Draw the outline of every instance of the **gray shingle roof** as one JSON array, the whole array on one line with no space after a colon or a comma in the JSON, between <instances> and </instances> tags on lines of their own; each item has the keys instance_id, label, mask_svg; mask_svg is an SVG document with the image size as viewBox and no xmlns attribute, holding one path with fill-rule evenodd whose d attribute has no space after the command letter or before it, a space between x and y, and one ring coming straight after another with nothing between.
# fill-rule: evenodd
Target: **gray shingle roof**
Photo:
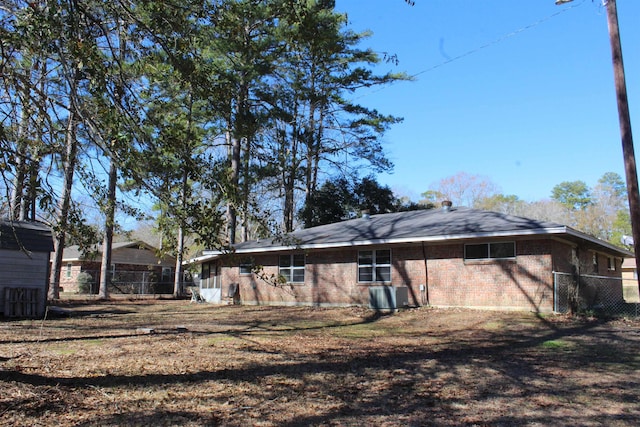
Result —
<instances>
[{"instance_id":1,"label":"gray shingle roof","mask_svg":"<svg viewBox=\"0 0 640 427\"><path fill-rule=\"evenodd\" d=\"M102 252L102 245L93 245L89 251L90 255L83 254L78 245L72 245L64 248L63 253L63 261L78 260L100 260L100 255ZM125 242L117 242L112 244L112 250L116 250L121 248L141 246L153 249L152 247L140 241L129 241Z\"/></svg>"},{"instance_id":2,"label":"gray shingle roof","mask_svg":"<svg viewBox=\"0 0 640 427\"><path fill-rule=\"evenodd\" d=\"M444 240L489 236L501 236L556 233L566 231L567 227L557 223L542 221L463 207L455 207L447 211L440 209L423 210L374 215L369 218L360 218L294 231L287 239L270 239L246 242L234 245L238 252L250 249L267 248L275 246L346 246L371 243L413 242Z\"/></svg>"},{"instance_id":3,"label":"gray shingle roof","mask_svg":"<svg viewBox=\"0 0 640 427\"><path fill-rule=\"evenodd\" d=\"M380 244L460 241L474 239L507 238L533 236L557 237L566 241L587 243L591 247L622 257L633 256L633 253L558 223L463 207L453 207L448 210L436 209L372 215L368 218L360 218L299 230L284 236L240 243L233 246L236 253L253 253L299 249L331 248ZM184 263L197 263L216 258L225 252L217 250L206 250L200 256Z\"/></svg>"},{"instance_id":4,"label":"gray shingle roof","mask_svg":"<svg viewBox=\"0 0 640 427\"><path fill-rule=\"evenodd\" d=\"M23 250L38 252L49 252L53 250L53 242L51 229L44 224L35 222L19 221L0 220L0 249Z\"/></svg>"}]
</instances>

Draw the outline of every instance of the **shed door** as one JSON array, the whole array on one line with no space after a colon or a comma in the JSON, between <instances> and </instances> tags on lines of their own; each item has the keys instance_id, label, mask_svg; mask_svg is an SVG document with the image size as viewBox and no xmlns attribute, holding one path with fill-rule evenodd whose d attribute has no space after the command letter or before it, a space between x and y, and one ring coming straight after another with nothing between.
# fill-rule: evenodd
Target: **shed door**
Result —
<instances>
[{"instance_id":1,"label":"shed door","mask_svg":"<svg viewBox=\"0 0 640 427\"><path fill-rule=\"evenodd\" d=\"M204 263L202 266L202 271L200 283L200 293L203 299L208 302L217 303L221 303L221 283L220 268L217 263Z\"/></svg>"}]
</instances>

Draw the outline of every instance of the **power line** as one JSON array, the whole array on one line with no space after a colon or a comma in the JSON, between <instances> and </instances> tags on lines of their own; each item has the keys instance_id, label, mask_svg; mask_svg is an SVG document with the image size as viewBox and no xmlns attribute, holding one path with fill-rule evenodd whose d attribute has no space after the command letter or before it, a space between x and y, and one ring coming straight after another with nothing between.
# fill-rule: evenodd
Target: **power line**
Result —
<instances>
[{"instance_id":1,"label":"power line","mask_svg":"<svg viewBox=\"0 0 640 427\"><path fill-rule=\"evenodd\" d=\"M498 44L523 32L534 28L568 11L584 4L585 0L582 0L581 2L573 4L537 21L506 34L496 39L456 56L448 59L440 63L418 72L414 74L409 75L410 78L414 78L422 74L429 72L476 53L480 51ZM358 99L379 92L391 86L392 85L380 86L377 90L373 90L366 94L361 95L355 98Z\"/></svg>"},{"instance_id":2,"label":"power line","mask_svg":"<svg viewBox=\"0 0 640 427\"><path fill-rule=\"evenodd\" d=\"M525 31L532 29L574 8L581 6L585 0L584 0L579 3L573 4L537 21L502 36L494 40L468 51L421 71L410 76L413 77L417 77L417 76L434 70L448 64L471 55L500 43Z\"/></svg>"}]
</instances>

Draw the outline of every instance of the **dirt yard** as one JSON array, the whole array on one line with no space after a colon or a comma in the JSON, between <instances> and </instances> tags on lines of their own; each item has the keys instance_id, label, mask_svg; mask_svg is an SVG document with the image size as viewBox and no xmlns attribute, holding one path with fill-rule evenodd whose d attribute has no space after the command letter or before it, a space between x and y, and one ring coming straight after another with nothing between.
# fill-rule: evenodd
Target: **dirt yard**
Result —
<instances>
[{"instance_id":1,"label":"dirt yard","mask_svg":"<svg viewBox=\"0 0 640 427\"><path fill-rule=\"evenodd\" d=\"M120 301L102 304L74 302L61 305L68 317L49 313L46 321L0 319L0 424L8 426L114 426L118 425L189 426L460 426L538 426L561 425L598 426L636 426L640 421L640 323L636 320L573 319L527 313L509 313L421 308L379 317L363 308L331 309L216 306L178 301Z\"/></svg>"}]
</instances>

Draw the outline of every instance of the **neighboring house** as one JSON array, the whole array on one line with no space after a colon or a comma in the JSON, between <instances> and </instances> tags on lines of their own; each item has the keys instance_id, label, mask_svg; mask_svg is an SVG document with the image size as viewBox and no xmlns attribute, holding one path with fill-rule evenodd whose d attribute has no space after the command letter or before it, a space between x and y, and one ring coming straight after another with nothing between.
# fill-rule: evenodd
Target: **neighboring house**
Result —
<instances>
[{"instance_id":1,"label":"neighboring house","mask_svg":"<svg viewBox=\"0 0 640 427\"><path fill-rule=\"evenodd\" d=\"M200 265L200 292L207 301L218 302L232 298L238 303L248 304L336 306L385 304L419 306L423 305L532 310L541 312L566 311L571 301L571 284L580 279L581 305L588 306L600 304L596 297L605 295L617 301L622 300L621 263L631 253L560 224L461 207L453 207L445 203L441 209L374 215L296 231L282 239L268 239L235 244L231 254L207 250L189 263ZM596 277L597 285L588 281Z\"/></svg>"},{"instance_id":2,"label":"neighboring house","mask_svg":"<svg viewBox=\"0 0 640 427\"><path fill-rule=\"evenodd\" d=\"M0 220L0 310L4 316L13 317L40 317L44 315L46 304L49 273L49 254L53 249L53 240L50 228L40 223Z\"/></svg>"},{"instance_id":3,"label":"neighboring house","mask_svg":"<svg viewBox=\"0 0 640 427\"><path fill-rule=\"evenodd\" d=\"M630 302L640 302L638 279L638 275L635 258L625 258L622 267L623 290L625 301Z\"/></svg>"},{"instance_id":4,"label":"neighboring house","mask_svg":"<svg viewBox=\"0 0 640 427\"><path fill-rule=\"evenodd\" d=\"M155 248L141 241L131 241L127 242L113 243L110 270L111 282L116 292L129 293L172 293L175 267L175 258L167 256L159 259ZM102 248L97 246L84 254L77 245L64 248L60 281L61 291L79 293L79 280L80 273L87 273L90 277L91 293L97 293L100 275Z\"/></svg>"}]
</instances>

